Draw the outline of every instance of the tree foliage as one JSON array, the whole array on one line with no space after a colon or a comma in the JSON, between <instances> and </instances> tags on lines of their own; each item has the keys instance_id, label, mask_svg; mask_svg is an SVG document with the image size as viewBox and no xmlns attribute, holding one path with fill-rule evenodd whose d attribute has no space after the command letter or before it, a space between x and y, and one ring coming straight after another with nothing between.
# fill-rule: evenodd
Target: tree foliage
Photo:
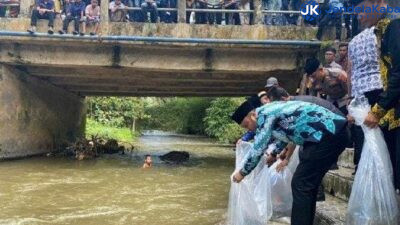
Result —
<instances>
[{"instance_id":1,"label":"tree foliage","mask_svg":"<svg viewBox=\"0 0 400 225\"><path fill-rule=\"evenodd\" d=\"M144 111L145 106L145 102L139 98L127 97L89 97L87 101L88 101L89 111L89 117L96 121L101 123L107 125L114 127L132 127L134 119L142 119L147 117Z\"/></svg>"},{"instance_id":2,"label":"tree foliage","mask_svg":"<svg viewBox=\"0 0 400 225\"><path fill-rule=\"evenodd\" d=\"M210 104L211 99L205 98L164 98L152 106L146 108L145 113L151 116L141 121L141 125L142 129L157 129L167 131L172 131L180 133L189 134L205 134L204 127L203 119L205 115L205 111Z\"/></svg>"},{"instance_id":3,"label":"tree foliage","mask_svg":"<svg viewBox=\"0 0 400 225\"><path fill-rule=\"evenodd\" d=\"M206 111L206 117L203 119L206 124L206 128L205 130L208 135L212 137L216 137L220 141L228 143L232 143L236 140L243 134L244 130L239 126L231 120L230 116L239 105L243 99L223 98L217 98L211 102L210 107Z\"/></svg>"}]
</instances>

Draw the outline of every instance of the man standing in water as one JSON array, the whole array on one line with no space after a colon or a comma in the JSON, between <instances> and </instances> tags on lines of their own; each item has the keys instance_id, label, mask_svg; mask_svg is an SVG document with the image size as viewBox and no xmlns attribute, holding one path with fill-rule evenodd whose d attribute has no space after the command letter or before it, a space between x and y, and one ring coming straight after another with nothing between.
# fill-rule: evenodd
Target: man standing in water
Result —
<instances>
[{"instance_id":1,"label":"man standing in water","mask_svg":"<svg viewBox=\"0 0 400 225\"><path fill-rule=\"evenodd\" d=\"M234 173L233 177L233 181L238 183L256 167L269 144L275 139L281 142L277 146L281 148L286 146L290 142L296 145L303 145L303 150L299 153L300 161L292 180L293 203L292 210L292 225L312 225L314 219L318 189L324 176L327 172L332 164L337 162L339 155L344 151L348 137L346 130L347 122L345 118L317 105L304 102L294 101L282 102L282 101L270 103L255 110L250 103L246 101L238 108L232 116L232 119L246 129L256 132L254 147L249 153L242 169Z\"/></svg>"},{"instance_id":2,"label":"man standing in water","mask_svg":"<svg viewBox=\"0 0 400 225\"><path fill-rule=\"evenodd\" d=\"M146 155L145 158L144 163L142 168L146 169L147 168L151 168L152 166L152 159L150 155Z\"/></svg>"}]
</instances>

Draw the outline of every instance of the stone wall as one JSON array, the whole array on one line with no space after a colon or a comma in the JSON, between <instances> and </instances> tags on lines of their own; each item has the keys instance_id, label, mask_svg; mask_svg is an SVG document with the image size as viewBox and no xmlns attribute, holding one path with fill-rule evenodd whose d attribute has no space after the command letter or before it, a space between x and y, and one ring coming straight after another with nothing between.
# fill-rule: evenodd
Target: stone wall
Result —
<instances>
[{"instance_id":1,"label":"stone wall","mask_svg":"<svg viewBox=\"0 0 400 225\"><path fill-rule=\"evenodd\" d=\"M101 24L100 35L116 35L139 36L175 37L180 38L205 38L228 39L242 39L263 40L267 39L288 40L309 40L315 38L316 28L312 27L296 26L267 26L262 24L252 25L211 25L189 24L183 23L173 24L159 23L155 24L149 23L135 23L129 22L123 23L103 21ZM30 26L30 18L0 18L0 30L15 31L25 32ZM40 20L38 24L38 32L47 32L47 20ZM61 19L57 18L55 22L55 31L58 31L62 26ZM73 23L71 23L69 31L72 32ZM91 31L90 27L87 31Z\"/></svg>"},{"instance_id":2,"label":"stone wall","mask_svg":"<svg viewBox=\"0 0 400 225\"><path fill-rule=\"evenodd\" d=\"M85 104L83 98L56 87L46 82L25 74L17 69L6 66L1 66L0 71L0 102L1 106L0 111L0 159L4 159L20 157L45 153L51 151L60 143L66 141L72 141L78 136L82 135L84 131L85 117Z\"/></svg>"}]
</instances>

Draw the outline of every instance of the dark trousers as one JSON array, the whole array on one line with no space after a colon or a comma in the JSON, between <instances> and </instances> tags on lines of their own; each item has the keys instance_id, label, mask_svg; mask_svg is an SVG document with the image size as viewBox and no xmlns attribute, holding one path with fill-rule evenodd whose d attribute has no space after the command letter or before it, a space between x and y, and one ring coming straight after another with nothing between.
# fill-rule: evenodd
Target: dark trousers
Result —
<instances>
[{"instance_id":1,"label":"dark trousers","mask_svg":"<svg viewBox=\"0 0 400 225\"><path fill-rule=\"evenodd\" d=\"M358 22L357 16L355 15L345 15L344 18L345 25L347 33L347 39L349 39L355 36L359 33ZM345 7L348 7L352 5L349 1L345 1L344 4ZM351 24L351 29L350 27Z\"/></svg>"},{"instance_id":2,"label":"dark trousers","mask_svg":"<svg viewBox=\"0 0 400 225\"><path fill-rule=\"evenodd\" d=\"M68 30L69 23L72 21L74 21L74 31L79 32L79 26L81 17L73 16L68 16L64 19L63 24L63 30L66 31Z\"/></svg>"},{"instance_id":3,"label":"dark trousers","mask_svg":"<svg viewBox=\"0 0 400 225\"><path fill-rule=\"evenodd\" d=\"M317 35L316 35L318 40L321 40L324 30L332 24L336 27L336 39L340 40L341 36L341 30L342 26L341 19L341 13L337 13L333 14L329 13L323 16L319 23L318 32L317 30Z\"/></svg>"},{"instance_id":4,"label":"dark trousers","mask_svg":"<svg viewBox=\"0 0 400 225\"><path fill-rule=\"evenodd\" d=\"M151 3L145 2L143 3L142 3L141 7L144 20L145 21L149 20L148 19L148 12L150 12L150 19L152 23L156 23L157 21L158 16L158 12L156 3Z\"/></svg>"},{"instance_id":5,"label":"dark trousers","mask_svg":"<svg viewBox=\"0 0 400 225\"><path fill-rule=\"evenodd\" d=\"M51 27L55 26L54 25L55 12L47 12L43 14L40 14L38 10L36 9L35 8L32 12L31 21L31 26L36 26L37 24L37 20L40 19L45 19L49 20L48 26Z\"/></svg>"},{"instance_id":6,"label":"dark trousers","mask_svg":"<svg viewBox=\"0 0 400 225\"><path fill-rule=\"evenodd\" d=\"M360 160L363 146L364 140L364 134L362 129L361 126L356 126L358 125L353 124L350 129L351 131L351 137L354 144L354 156L353 161L355 166L357 171L358 164Z\"/></svg>"},{"instance_id":7,"label":"dark trousers","mask_svg":"<svg viewBox=\"0 0 400 225\"><path fill-rule=\"evenodd\" d=\"M217 24L221 24L222 20L222 13L218 13L210 12L211 13L207 13L207 19L209 24L214 24L215 21L216 23ZM210 6L207 8L212 9L222 9L222 7L220 6Z\"/></svg>"},{"instance_id":8,"label":"dark trousers","mask_svg":"<svg viewBox=\"0 0 400 225\"><path fill-rule=\"evenodd\" d=\"M332 164L337 162L339 155L344 151L348 138L348 134L346 128L342 128L338 134L334 135L328 135L322 139L319 143L306 143L303 149L300 153L300 162L294 174L291 186L292 186L293 200L291 223L293 225L312 225L313 223L315 214L318 189L324 176L328 171Z\"/></svg>"},{"instance_id":9,"label":"dark trousers","mask_svg":"<svg viewBox=\"0 0 400 225\"><path fill-rule=\"evenodd\" d=\"M383 129L383 131L386 143L389 151L394 174L394 184L396 189L400 189L400 127L391 130Z\"/></svg>"},{"instance_id":10,"label":"dark trousers","mask_svg":"<svg viewBox=\"0 0 400 225\"><path fill-rule=\"evenodd\" d=\"M236 25L240 25L241 24L240 20L239 13L225 13L225 20L226 24ZM237 10L238 9L238 5L236 4L232 4L227 7L224 9L228 9Z\"/></svg>"},{"instance_id":11,"label":"dark trousers","mask_svg":"<svg viewBox=\"0 0 400 225\"><path fill-rule=\"evenodd\" d=\"M5 17L6 13L6 10L7 8L3 6L1 6L0 9L0 17Z\"/></svg>"}]
</instances>

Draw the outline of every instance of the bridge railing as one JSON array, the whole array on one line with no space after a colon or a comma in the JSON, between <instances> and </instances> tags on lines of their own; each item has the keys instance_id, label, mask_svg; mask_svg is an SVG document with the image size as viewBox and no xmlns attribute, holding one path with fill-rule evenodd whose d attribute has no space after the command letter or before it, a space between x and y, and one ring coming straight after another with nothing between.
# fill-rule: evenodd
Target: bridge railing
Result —
<instances>
[{"instance_id":1,"label":"bridge railing","mask_svg":"<svg viewBox=\"0 0 400 225\"><path fill-rule=\"evenodd\" d=\"M253 0L254 4L254 9L227 9L225 5L221 5L221 9L209 8L191 8L187 7L185 0L177 0L177 8L158 8L157 10L161 12L177 12L177 22L184 23L190 20L186 20L187 13L217 13L230 14L234 13L249 14L253 14L253 21L249 24L264 24L266 16L279 14L284 16L290 14L294 16L299 18L297 24L298 25L304 25L304 20L301 16L301 11L285 10L268 10L264 8L262 0ZM36 0L0 0L0 13L0 17L5 16L1 12L6 6L8 8L15 7L21 8L21 12L19 17L30 17L31 10ZM109 21L109 10L108 8L110 0L101 0L101 12L102 20ZM141 7L126 7L125 9L129 11L142 11ZM352 13L342 13L342 16L348 15Z\"/></svg>"}]
</instances>

